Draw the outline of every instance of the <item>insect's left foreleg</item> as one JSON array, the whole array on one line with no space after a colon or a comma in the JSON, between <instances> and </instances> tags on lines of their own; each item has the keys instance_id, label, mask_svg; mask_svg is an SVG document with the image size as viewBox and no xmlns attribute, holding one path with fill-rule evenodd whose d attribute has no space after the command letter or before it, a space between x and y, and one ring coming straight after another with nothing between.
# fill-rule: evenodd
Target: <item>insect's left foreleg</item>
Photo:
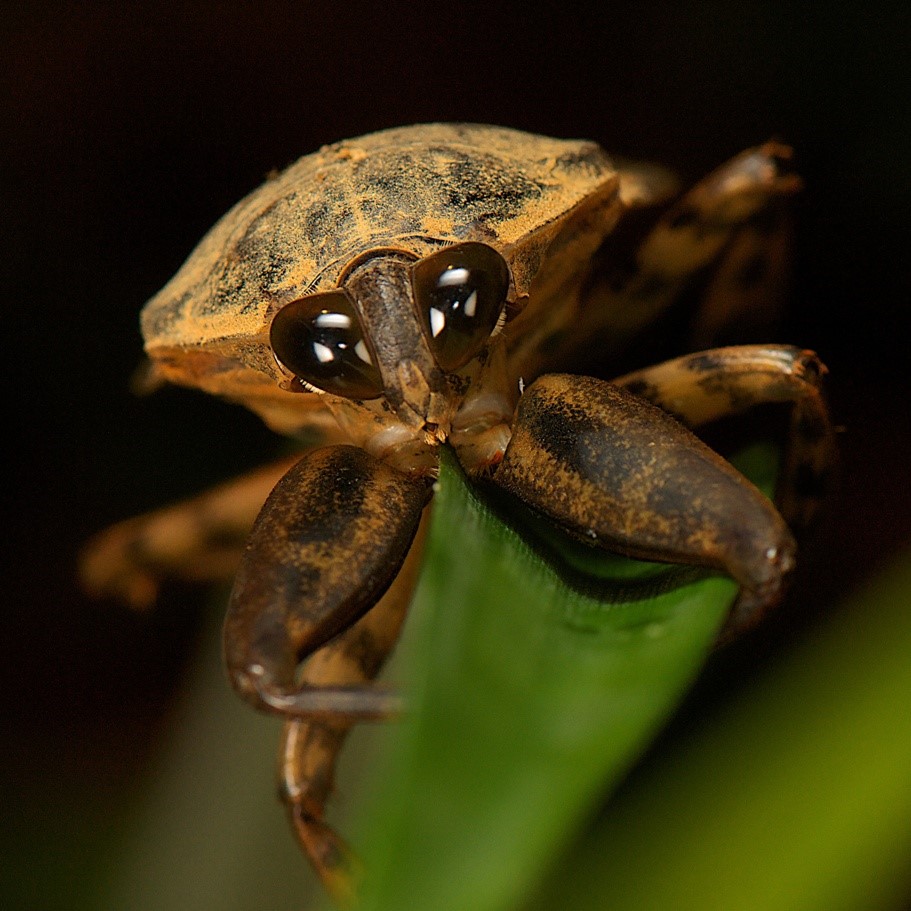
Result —
<instances>
[{"instance_id":1,"label":"insect's left foreleg","mask_svg":"<svg viewBox=\"0 0 911 911\"><path fill-rule=\"evenodd\" d=\"M780 511L792 527L800 528L809 524L820 506L829 482L835 454L833 430L821 388L825 367L813 352L791 346L769 345L750 345L715 349L682 357L623 376L614 382L672 414L689 427L698 427L716 419L742 413L754 406L767 403L793 404L788 443L776 498Z\"/></svg>"},{"instance_id":2,"label":"insect's left foreleg","mask_svg":"<svg viewBox=\"0 0 911 911\"><path fill-rule=\"evenodd\" d=\"M770 501L734 468L665 411L605 381L569 375L544 375L527 388L520 401L511 439L492 481L586 541L635 557L724 569L742 585L755 609L770 606L780 599L785 578L794 564L794 542L789 529Z\"/></svg>"}]
</instances>

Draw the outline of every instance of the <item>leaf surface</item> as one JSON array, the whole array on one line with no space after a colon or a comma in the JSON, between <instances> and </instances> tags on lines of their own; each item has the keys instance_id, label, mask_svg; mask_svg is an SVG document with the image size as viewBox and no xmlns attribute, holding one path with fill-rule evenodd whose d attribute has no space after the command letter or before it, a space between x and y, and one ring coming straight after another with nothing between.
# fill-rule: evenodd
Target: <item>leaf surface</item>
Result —
<instances>
[{"instance_id":1,"label":"leaf surface","mask_svg":"<svg viewBox=\"0 0 911 911\"><path fill-rule=\"evenodd\" d=\"M422 574L412 609L402 661L410 707L406 719L395 727L372 784L373 798L357 841L369 870L362 907L374 911L408 908L412 911L496 911L515 907L563 845L589 817L600 798L619 781L673 709L703 663L737 591L734 583L718 575L615 557L569 542L529 515L508 520L466 484L451 458L443 463ZM769 480L775 457L758 449L743 455L755 480Z\"/></svg>"}]
</instances>

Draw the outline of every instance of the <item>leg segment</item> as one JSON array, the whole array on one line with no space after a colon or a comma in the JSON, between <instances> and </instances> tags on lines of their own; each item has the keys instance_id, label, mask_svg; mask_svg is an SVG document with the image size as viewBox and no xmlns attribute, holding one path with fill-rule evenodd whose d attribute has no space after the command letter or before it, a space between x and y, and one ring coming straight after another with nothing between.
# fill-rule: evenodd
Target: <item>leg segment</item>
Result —
<instances>
[{"instance_id":1,"label":"leg segment","mask_svg":"<svg viewBox=\"0 0 911 911\"><path fill-rule=\"evenodd\" d=\"M736 231L712 269L710 278L700 296L689 330L688 349L695 350L764 336L777 324L785 307L791 275L791 252L793 244L793 227L786 200L773 196L766 208Z\"/></svg>"},{"instance_id":2,"label":"leg segment","mask_svg":"<svg viewBox=\"0 0 911 911\"><path fill-rule=\"evenodd\" d=\"M279 755L279 795L287 809L290 824L300 846L327 892L339 907L346 908L354 903L359 875L357 860L345 840L324 819L324 808L332 790L336 761L350 729L350 723L287 721L284 726Z\"/></svg>"},{"instance_id":3,"label":"leg segment","mask_svg":"<svg viewBox=\"0 0 911 911\"><path fill-rule=\"evenodd\" d=\"M285 722L279 754L279 793L287 808L292 828L301 846L327 890L341 907L351 904L356 885L357 863L346 843L324 820L325 805L333 791L336 760L352 724L350 720L340 718L333 720L306 721L294 719ZM302 682L314 686L364 685L375 678L397 640L419 569L422 536L420 532L396 580L378 603L353 626L319 651L305 664L301 676Z\"/></svg>"},{"instance_id":4,"label":"leg segment","mask_svg":"<svg viewBox=\"0 0 911 911\"><path fill-rule=\"evenodd\" d=\"M787 448L776 500L785 519L795 528L807 527L818 510L831 473L834 459L834 434L820 386L826 369L813 352L790 346L752 345L716 349L682 357L620 377L615 383L669 412L692 429L719 418L742 413L756 405L768 403L793 403Z\"/></svg>"},{"instance_id":5,"label":"leg segment","mask_svg":"<svg viewBox=\"0 0 911 911\"><path fill-rule=\"evenodd\" d=\"M349 627L375 605L395 577L411 545L430 491L425 480L410 478L351 445L320 448L304 457L278 483L258 516L234 582L223 634L229 676L237 692L259 709L291 717L314 719L356 719L383 717L397 710L397 701L388 693L358 686L315 686L297 681L299 663Z\"/></svg>"},{"instance_id":6,"label":"leg segment","mask_svg":"<svg viewBox=\"0 0 911 911\"><path fill-rule=\"evenodd\" d=\"M546 375L528 387L520 401L512 438L492 480L582 539L633 557L716 567L730 574L762 605L771 605L779 599L784 579L793 565L794 541L786 525L767 498L729 464L664 411L607 382L579 376Z\"/></svg>"},{"instance_id":7,"label":"leg segment","mask_svg":"<svg viewBox=\"0 0 911 911\"><path fill-rule=\"evenodd\" d=\"M660 217L632 252L609 238L600 254L599 274L590 287L576 337L599 337L611 352L624 352L641 333L654 330L654 325L698 279L711 275L691 326L692 344L711 344L732 326L747 323L752 330L774 319L786 269L786 245L788 236L787 201L800 188L799 178L786 172L791 150L774 142L746 151L717 169L686 193Z\"/></svg>"},{"instance_id":8,"label":"leg segment","mask_svg":"<svg viewBox=\"0 0 911 911\"><path fill-rule=\"evenodd\" d=\"M153 605L162 580L174 578L197 582L229 581L239 564L243 548L257 514L274 485L294 463L297 458L281 460L188 500L120 523L104 531L91 540L82 555L80 570L84 586L95 596L110 596L123 600L138 610Z\"/></svg>"}]
</instances>

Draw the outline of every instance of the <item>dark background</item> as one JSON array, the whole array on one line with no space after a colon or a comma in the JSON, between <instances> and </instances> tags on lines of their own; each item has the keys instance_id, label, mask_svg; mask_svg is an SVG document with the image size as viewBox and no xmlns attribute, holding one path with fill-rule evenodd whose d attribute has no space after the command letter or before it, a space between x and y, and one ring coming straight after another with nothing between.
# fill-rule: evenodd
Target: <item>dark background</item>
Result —
<instances>
[{"instance_id":1,"label":"dark background","mask_svg":"<svg viewBox=\"0 0 911 911\"><path fill-rule=\"evenodd\" d=\"M833 409L842 434L844 481L824 544L803 561L800 619L779 623L715 672L736 680L824 618L829 606L911 538L907 353L910 327L907 210L911 200L911 86L906 75L911 22L904 4L723 2L530 5L288 2L56 3L41 0L3 11L0 23L0 289L5 330L4 391L11 412L0 628L4 743L0 767L13 809L48 829L65 831L79 795L91 792L103 805L129 790L153 749L198 629L201 598L168 590L159 611L144 617L84 599L73 580L80 543L106 524L207 486L267 458L276 443L251 415L193 393L173 389L142 400L131 394L128 381L142 354L137 314L218 216L275 169L327 142L390 126L432 119L497 123L559 136L591 138L626 156L657 159L693 180L737 151L775 135L795 146L806 189L799 206L794 307L777 339L816 348L830 366Z\"/></svg>"}]
</instances>

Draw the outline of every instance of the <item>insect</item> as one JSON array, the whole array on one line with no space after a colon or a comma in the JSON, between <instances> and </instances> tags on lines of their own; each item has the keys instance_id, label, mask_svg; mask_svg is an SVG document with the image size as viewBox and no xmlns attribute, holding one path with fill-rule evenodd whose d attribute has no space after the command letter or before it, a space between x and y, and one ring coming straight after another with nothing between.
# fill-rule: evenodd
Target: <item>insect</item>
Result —
<instances>
[{"instance_id":1,"label":"insect","mask_svg":"<svg viewBox=\"0 0 911 911\"><path fill-rule=\"evenodd\" d=\"M274 429L305 441L307 452L189 501L115 526L92 544L83 567L92 587L147 605L162 577L235 578L224 629L224 648L231 684L252 706L285 718L280 754L280 788L299 842L330 891L342 898L349 892L347 848L323 818L336 757L351 724L396 713L397 699L371 684L397 639L417 561L412 551L444 444L451 447L468 476L498 487L585 542L635 557L700 565L725 571L742 586L727 628L744 628L779 599L795 558L793 530L808 524L819 504L832 456L832 432L820 386L824 368L814 353L781 344L718 347L629 372L609 382L579 374L586 357L604 364L647 346L653 327L670 324L683 342L702 347L757 314L778 280L786 235L782 214L799 181L787 171L788 150L772 142L737 156L683 195L659 167L614 163L595 143L555 139L482 125L432 124L393 129L325 147L267 181L222 218L141 314L146 349L158 378L220 395L249 407ZM776 506L693 433L708 422L769 402L787 403L792 418ZM682 312L679 301L700 282L699 304Z\"/></svg>"}]
</instances>

